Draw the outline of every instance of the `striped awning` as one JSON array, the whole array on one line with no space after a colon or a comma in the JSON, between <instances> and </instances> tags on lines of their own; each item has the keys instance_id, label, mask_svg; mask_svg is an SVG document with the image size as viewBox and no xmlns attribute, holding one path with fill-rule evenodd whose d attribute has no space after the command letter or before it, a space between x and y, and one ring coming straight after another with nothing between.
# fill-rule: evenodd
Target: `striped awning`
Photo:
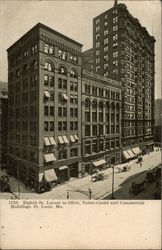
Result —
<instances>
[{"instance_id":1,"label":"striped awning","mask_svg":"<svg viewBox=\"0 0 162 250\"><path fill-rule=\"evenodd\" d=\"M44 91L44 93L45 97L50 98L50 96L49 91Z\"/></svg>"},{"instance_id":2,"label":"striped awning","mask_svg":"<svg viewBox=\"0 0 162 250\"><path fill-rule=\"evenodd\" d=\"M46 146L50 146L51 144L48 137L45 137L44 139L44 143Z\"/></svg>"},{"instance_id":3,"label":"striped awning","mask_svg":"<svg viewBox=\"0 0 162 250\"><path fill-rule=\"evenodd\" d=\"M49 182L54 181L58 179L54 169L51 169L47 170L43 173L45 173L45 178L47 182Z\"/></svg>"},{"instance_id":4,"label":"striped awning","mask_svg":"<svg viewBox=\"0 0 162 250\"><path fill-rule=\"evenodd\" d=\"M139 147L135 147L137 148L133 148L132 150L135 155L137 155L141 153L141 151Z\"/></svg>"},{"instance_id":5,"label":"striped awning","mask_svg":"<svg viewBox=\"0 0 162 250\"><path fill-rule=\"evenodd\" d=\"M63 140L62 136L58 136L58 140L60 144L64 144L64 140Z\"/></svg>"},{"instance_id":6,"label":"striped awning","mask_svg":"<svg viewBox=\"0 0 162 250\"><path fill-rule=\"evenodd\" d=\"M70 135L70 139L73 144L75 141L75 139L73 135Z\"/></svg>"},{"instance_id":7,"label":"striped awning","mask_svg":"<svg viewBox=\"0 0 162 250\"><path fill-rule=\"evenodd\" d=\"M56 161L56 158L54 154L52 153L48 154L44 154L45 163L46 162Z\"/></svg>"},{"instance_id":8,"label":"striped awning","mask_svg":"<svg viewBox=\"0 0 162 250\"><path fill-rule=\"evenodd\" d=\"M102 165L106 163L107 162L103 159L100 160L92 162L94 166L96 166L97 167Z\"/></svg>"},{"instance_id":9,"label":"striped awning","mask_svg":"<svg viewBox=\"0 0 162 250\"><path fill-rule=\"evenodd\" d=\"M59 171L60 170L68 169L68 166L63 166L59 167Z\"/></svg>"},{"instance_id":10,"label":"striped awning","mask_svg":"<svg viewBox=\"0 0 162 250\"><path fill-rule=\"evenodd\" d=\"M62 136L65 144L68 144L69 142L66 136Z\"/></svg>"},{"instance_id":11,"label":"striped awning","mask_svg":"<svg viewBox=\"0 0 162 250\"><path fill-rule=\"evenodd\" d=\"M126 159L129 159L130 157L130 156L127 151L123 151L123 154Z\"/></svg>"},{"instance_id":12,"label":"striped awning","mask_svg":"<svg viewBox=\"0 0 162 250\"><path fill-rule=\"evenodd\" d=\"M75 140L78 140L78 136L76 135L74 135Z\"/></svg>"},{"instance_id":13,"label":"striped awning","mask_svg":"<svg viewBox=\"0 0 162 250\"><path fill-rule=\"evenodd\" d=\"M66 94L62 94L64 100L68 100L68 98Z\"/></svg>"},{"instance_id":14,"label":"striped awning","mask_svg":"<svg viewBox=\"0 0 162 250\"><path fill-rule=\"evenodd\" d=\"M136 157L135 156L135 154L131 151L133 150L127 150L127 151L130 156L130 158Z\"/></svg>"},{"instance_id":15,"label":"striped awning","mask_svg":"<svg viewBox=\"0 0 162 250\"><path fill-rule=\"evenodd\" d=\"M55 145L56 147L56 143L54 137L49 137L49 138L51 145Z\"/></svg>"}]
</instances>

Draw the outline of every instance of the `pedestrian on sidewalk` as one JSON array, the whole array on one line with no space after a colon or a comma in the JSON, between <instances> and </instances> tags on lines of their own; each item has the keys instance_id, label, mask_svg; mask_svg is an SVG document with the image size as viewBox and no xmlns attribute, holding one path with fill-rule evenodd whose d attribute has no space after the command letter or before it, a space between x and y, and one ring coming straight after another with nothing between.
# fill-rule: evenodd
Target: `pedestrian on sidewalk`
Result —
<instances>
[{"instance_id":1,"label":"pedestrian on sidewalk","mask_svg":"<svg viewBox=\"0 0 162 250\"><path fill-rule=\"evenodd\" d=\"M140 162L140 167L142 167L142 162Z\"/></svg>"}]
</instances>

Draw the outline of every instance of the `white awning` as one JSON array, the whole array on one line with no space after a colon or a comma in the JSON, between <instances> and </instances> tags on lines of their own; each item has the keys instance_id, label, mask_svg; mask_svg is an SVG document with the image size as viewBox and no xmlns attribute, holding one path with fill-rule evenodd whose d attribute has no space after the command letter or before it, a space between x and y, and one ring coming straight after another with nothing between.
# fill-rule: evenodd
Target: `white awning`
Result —
<instances>
[{"instance_id":1,"label":"white awning","mask_svg":"<svg viewBox=\"0 0 162 250\"><path fill-rule=\"evenodd\" d=\"M69 142L66 136L63 136L63 139L65 143L66 144L70 143Z\"/></svg>"},{"instance_id":2,"label":"white awning","mask_svg":"<svg viewBox=\"0 0 162 250\"><path fill-rule=\"evenodd\" d=\"M44 140L44 142L46 146L50 146L51 144L48 137L45 137Z\"/></svg>"},{"instance_id":3,"label":"white awning","mask_svg":"<svg viewBox=\"0 0 162 250\"><path fill-rule=\"evenodd\" d=\"M63 166L59 167L59 171L60 170L68 169L68 166Z\"/></svg>"},{"instance_id":4,"label":"white awning","mask_svg":"<svg viewBox=\"0 0 162 250\"><path fill-rule=\"evenodd\" d=\"M62 94L64 100L68 100L68 98L66 94Z\"/></svg>"},{"instance_id":5,"label":"white awning","mask_svg":"<svg viewBox=\"0 0 162 250\"><path fill-rule=\"evenodd\" d=\"M58 179L57 177L54 169L50 169L48 170L47 170L43 173L45 173L45 177L48 183L49 182L54 181Z\"/></svg>"},{"instance_id":6,"label":"white awning","mask_svg":"<svg viewBox=\"0 0 162 250\"><path fill-rule=\"evenodd\" d=\"M103 159L101 160L99 160L91 163L95 164L93 165L97 167L102 165L106 163L107 162Z\"/></svg>"},{"instance_id":7,"label":"white awning","mask_svg":"<svg viewBox=\"0 0 162 250\"><path fill-rule=\"evenodd\" d=\"M73 135L70 135L70 139L73 144L75 141L75 139Z\"/></svg>"},{"instance_id":8,"label":"white awning","mask_svg":"<svg viewBox=\"0 0 162 250\"><path fill-rule=\"evenodd\" d=\"M39 182L41 182L43 178L43 173L39 173Z\"/></svg>"},{"instance_id":9,"label":"white awning","mask_svg":"<svg viewBox=\"0 0 162 250\"><path fill-rule=\"evenodd\" d=\"M127 150L127 151L131 158L135 157L135 154L131 151L133 150Z\"/></svg>"},{"instance_id":10,"label":"white awning","mask_svg":"<svg viewBox=\"0 0 162 250\"><path fill-rule=\"evenodd\" d=\"M135 155L137 155L141 153L141 151L139 147L135 147L137 148L133 148L132 150Z\"/></svg>"},{"instance_id":11,"label":"white awning","mask_svg":"<svg viewBox=\"0 0 162 250\"><path fill-rule=\"evenodd\" d=\"M62 136L58 136L58 139L60 144L64 144L64 140L63 140Z\"/></svg>"},{"instance_id":12,"label":"white awning","mask_svg":"<svg viewBox=\"0 0 162 250\"><path fill-rule=\"evenodd\" d=\"M51 154L45 154L44 156L45 162L57 161L56 160L56 158L53 153L49 153Z\"/></svg>"},{"instance_id":13,"label":"white awning","mask_svg":"<svg viewBox=\"0 0 162 250\"><path fill-rule=\"evenodd\" d=\"M51 143L51 145L55 145L56 147L56 143L54 137L49 137L49 139Z\"/></svg>"},{"instance_id":14,"label":"white awning","mask_svg":"<svg viewBox=\"0 0 162 250\"><path fill-rule=\"evenodd\" d=\"M130 157L130 156L127 151L123 151L123 154L126 159L129 159Z\"/></svg>"},{"instance_id":15,"label":"white awning","mask_svg":"<svg viewBox=\"0 0 162 250\"><path fill-rule=\"evenodd\" d=\"M44 91L44 93L45 97L50 98L50 96L49 91Z\"/></svg>"},{"instance_id":16,"label":"white awning","mask_svg":"<svg viewBox=\"0 0 162 250\"><path fill-rule=\"evenodd\" d=\"M78 140L78 136L76 135L74 135L75 140Z\"/></svg>"}]
</instances>

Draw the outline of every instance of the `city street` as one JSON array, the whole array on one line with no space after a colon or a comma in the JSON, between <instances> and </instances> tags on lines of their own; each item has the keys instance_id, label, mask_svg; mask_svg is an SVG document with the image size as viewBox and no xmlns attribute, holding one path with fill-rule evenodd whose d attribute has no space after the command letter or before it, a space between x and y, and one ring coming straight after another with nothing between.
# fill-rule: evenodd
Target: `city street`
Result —
<instances>
[{"instance_id":1,"label":"city street","mask_svg":"<svg viewBox=\"0 0 162 250\"><path fill-rule=\"evenodd\" d=\"M92 199L110 199L112 190L112 168L109 168L103 171L105 177L102 181L92 182L91 179L91 175L81 179L72 179L68 182L64 184L58 186L52 189L52 191L40 194L35 193L27 187L27 190L24 185L25 184L20 183L20 197L18 191L18 182L14 177L10 177L10 182L11 190L22 199L67 199L67 192L70 199L89 199L89 187L92 192ZM142 167L136 163L137 159L125 164L121 164L114 167L114 194L116 199L150 199L151 196L146 194L149 192L150 188L145 193L144 198L141 193L138 195L132 195L129 191L130 185L133 180L137 181L144 177L146 173L144 172L149 169L156 166L161 163L161 151L155 151L147 155L144 156L143 159ZM7 199L14 198L13 194L5 193L0 193L0 199ZM129 165L132 169L126 172L119 172L117 167L127 166L125 165ZM155 183L153 183L151 190L154 188Z\"/></svg>"}]
</instances>

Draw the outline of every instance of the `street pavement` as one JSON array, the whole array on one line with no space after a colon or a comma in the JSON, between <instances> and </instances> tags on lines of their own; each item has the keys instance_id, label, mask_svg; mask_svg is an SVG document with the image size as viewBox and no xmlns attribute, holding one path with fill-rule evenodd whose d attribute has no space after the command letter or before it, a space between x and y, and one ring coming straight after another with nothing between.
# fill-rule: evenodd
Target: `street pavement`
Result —
<instances>
[{"instance_id":1,"label":"street pavement","mask_svg":"<svg viewBox=\"0 0 162 250\"><path fill-rule=\"evenodd\" d=\"M18 193L18 182L14 177L10 177L10 184L12 192L18 196L22 199L67 199L67 190L69 194L69 199L80 199L85 200L90 198L89 189L91 189L92 193L92 199L103 199L110 196L112 189L112 168L109 168L103 171L105 177L102 181L92 182L91 180L91 176L87 176L83 178L79 179L72 179L68 182L64 184L59 185L54 188L49 192L38 194L36 193L28 187L26 188L24 184L20 182L20 196ZM128 178L132 181L138 173L142 173L150 168L155 167L161 163L161 151L155 151L143 156L143 160L142 167L136 163L137 159L130 161L129 163L116 165L114 168L114 190L115 192L120 189L122 185ZM126 165L132 166L130 171L120 173L117 168ZM0 199L10 199L15 197L12 194L6 193L0 193ZM120 200L122 196L123 190L119 196ZM134 199L138 199L135 196Z\"/></svg>"}]
</instances>

